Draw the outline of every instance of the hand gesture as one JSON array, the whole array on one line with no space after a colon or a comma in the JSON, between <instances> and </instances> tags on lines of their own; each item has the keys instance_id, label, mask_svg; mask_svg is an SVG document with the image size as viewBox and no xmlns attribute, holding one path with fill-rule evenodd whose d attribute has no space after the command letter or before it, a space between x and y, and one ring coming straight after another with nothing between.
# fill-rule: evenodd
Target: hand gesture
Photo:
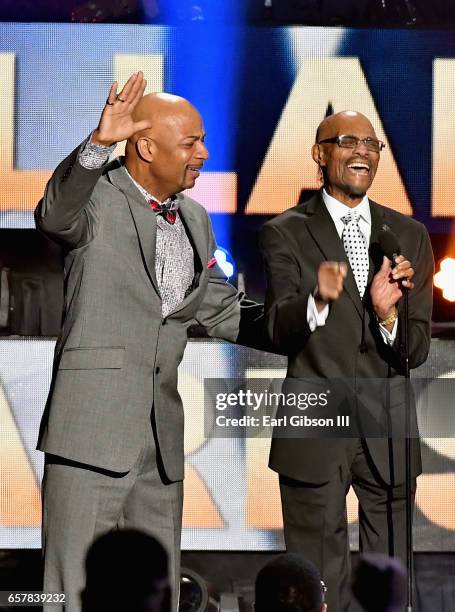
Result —
<instances>
[{"instance_id":1,"label":"hand gesture","mask_svg":"<svg viewBox=\"0 0 455 612\"><path fill-rule=\"evenodd\" d=\"M347 274L347 266L345 262L339 262L327 261L321 263L318 270L317 285L314 297L318 310L322 310L324 306L330 302L338 299L343 290L343 284Z\"/></svg>"},{"instance_id":2,"label":"hand gesture","mask_svg":"<svg viewBox=\"0 0 455 612\"><path fill-rule=\"evenodd\" d=\"M381 267L374 277L371 285L370 292L373 307L379 319L383 320L388 317L403 294L402 285L409 289L413 288L414 284L411 280L414 275L414 271L410 262L401 255L396 258L397 265L392 269L390 260L385 255Z\"/></svg>"},{"instance_id":3,"label":"hand gesture","mask_svg":"<svg viewBox=\"0 0 455 612\"><path fill-rule=\"evenodd\" d=\"M136 106L143 96L146 86L146 82L141 71L130 76L120 93L117 93L118 83L114 82L111 87L97 128L92 135L92 143L108 146L126 139L130 137L137 132L151 127L151 123L148 119L135 122L133 118L133 112Z\"/></svg>"}]
</instances>

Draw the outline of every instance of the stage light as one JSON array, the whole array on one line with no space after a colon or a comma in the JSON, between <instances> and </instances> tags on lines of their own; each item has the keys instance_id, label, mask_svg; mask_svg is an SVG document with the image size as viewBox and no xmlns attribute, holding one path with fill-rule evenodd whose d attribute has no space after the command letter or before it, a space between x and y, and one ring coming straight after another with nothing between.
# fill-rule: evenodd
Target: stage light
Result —
<instances>
[{"instance_id":1,"label":"stage light","mask_svg":"<svg viewBox=\"0 0 455 612\"><path fill-rule=\"evenodd\" d=\"M454 302L455 300L455 259L451 257L445 257L440 263L440 270L434 275L434 285L438 288L442 290L442 295L447 301Z\"/></svg>"},{"instance_id":2,"label":"stage light","mask_svg":"<svg viewBox=\"0 0 455 612\"><path fill-rule=\"evenodd\" d=\"M233 261L231 256L227 250L222 248L223 247L218 247L215 252L215 256L218 265L222 270L228 279L233 276L234 272L234 268Z\"/></svg>"},{"instance_id":3,"label":"stage light","mask_svg":"<svg viewBox=\"0 0 455 612\"><path fill-rule=\"evenodd\" d=\"M207 586L204 579L194 571L183 567L181 569L180 593L179 604L179 612L205 612L207 609L209 601L209 595Z\"/></svg>"}]
</instances>

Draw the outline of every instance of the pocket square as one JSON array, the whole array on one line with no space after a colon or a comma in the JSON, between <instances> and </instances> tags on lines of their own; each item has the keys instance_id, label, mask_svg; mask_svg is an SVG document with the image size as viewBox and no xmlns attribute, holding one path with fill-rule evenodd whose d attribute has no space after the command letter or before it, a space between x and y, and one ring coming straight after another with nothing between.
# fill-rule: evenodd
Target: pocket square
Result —
<instances>
[{"instance_id":1,"label":"pocket square","mask_svg":"<svg viewBox=\"0 0 455 612\"><path fill-rule=\"evenodd\" d=\"M215 266L217 262L216 258L214 257L210 259L207 264L207 268L211 268Z\"/></svg>"}]
</instances>

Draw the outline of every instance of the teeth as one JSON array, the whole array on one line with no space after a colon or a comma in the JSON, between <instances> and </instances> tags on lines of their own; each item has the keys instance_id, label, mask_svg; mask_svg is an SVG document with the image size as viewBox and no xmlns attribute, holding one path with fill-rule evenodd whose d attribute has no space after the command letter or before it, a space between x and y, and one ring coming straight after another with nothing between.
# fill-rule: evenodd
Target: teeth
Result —
<instances>
[{"instance_id":1,"label":"teeth","mask_svg":"<svg viewBox=\"0 0 455 612\"><path fill-rule=\"evenodd\" d=\"M351 164L347 167L351 168L356 169L364 169L369 170L369 166L367 164L359 163L353 163L355 164Z\"/></svg>"}]
</instances>

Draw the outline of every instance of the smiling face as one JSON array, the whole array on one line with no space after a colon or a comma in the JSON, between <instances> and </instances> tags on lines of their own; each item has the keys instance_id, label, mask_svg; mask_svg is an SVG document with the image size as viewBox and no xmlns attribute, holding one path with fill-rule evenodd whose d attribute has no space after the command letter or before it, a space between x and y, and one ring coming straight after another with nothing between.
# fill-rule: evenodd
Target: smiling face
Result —
<instances>
[{"instance_id":1,"label":"smiling face","mask_svg":"<svg viewBox=\"0 0 455 612\"><path fill-rule=\"evenodd\" d=\"M324 187L329 194L338 200L351 207L355 206L362 200L373 181L379 162L380 154L368 150L362 141L353 149L339 147L338 143L320 143L324 140L342 135L354 136L360 139L369 138L377 138L373 128L368 119L361 114L349 110L329 117L322 122L318 130L317 141L312 150L313 159L321 167L324 178Z\"/></svg>"},{"instance_id":2,"label":"smiling face","mask_svg":"<svg viewBox=\"0 0 455 612\"><path fill-rule=\"evenodd\" d=\"M126 162L128 170L140 184L159 200L163 201L172 195L193 187L204 163L209 157L208 151L204 143L205 135L201 117L196 109L187 100L165 94L155 94L143 98L142 106L136 114L136 120L144 115L152 120L152 127L139 134L128 142L126 152Z\"/></svg>"}]
</instances>

